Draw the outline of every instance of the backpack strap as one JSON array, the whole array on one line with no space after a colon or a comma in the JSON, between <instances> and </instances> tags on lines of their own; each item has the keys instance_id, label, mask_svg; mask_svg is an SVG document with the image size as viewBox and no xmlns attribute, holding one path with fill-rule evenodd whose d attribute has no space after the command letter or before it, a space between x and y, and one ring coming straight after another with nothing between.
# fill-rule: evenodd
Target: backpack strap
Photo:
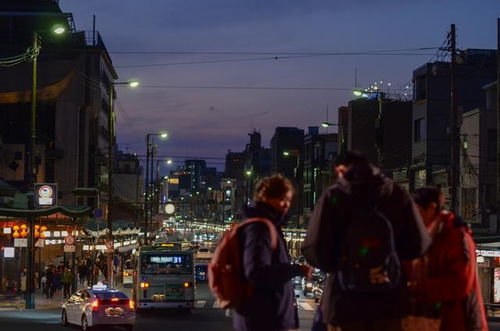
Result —
<instances>
[{"instance_id":1,"label":"backpack strap","mask_svg":"<svg viewBox=\"0 0 500 331\"><path fill-rule=\"evenodd\" d=\"M269 230L270 235L271 239L271 247L272 251L277 249L278 241L278 234L275 226L269 219L265 218L250 218L246 220L240 223L239 223L238 227L242 227L248 224L257 222L266 224Z\"/></svg>"}]
</instances>

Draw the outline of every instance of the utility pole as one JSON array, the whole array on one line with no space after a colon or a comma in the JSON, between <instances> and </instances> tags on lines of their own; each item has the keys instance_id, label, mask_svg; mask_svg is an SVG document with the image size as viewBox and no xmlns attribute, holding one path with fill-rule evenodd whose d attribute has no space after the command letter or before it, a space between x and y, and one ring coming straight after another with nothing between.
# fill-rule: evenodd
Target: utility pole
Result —
<instances>
[{"instance_id":1,"label":"utility pole","mask_svg":"<svg viewBox=\"0 0 500 331\"><path fill-rule=\"evenodd\" d=\"M150 134L147 134L146 139L147 150L146 161L146 173L145 184L144 211L145 233L145 244L147 244L147 235L149 228L149 210L148 206L149 200L149 167L150 145Z\"/></svg>"},{"instance_id":2,"label":"utility pole","mask_svg":"<svg viewBox=\"0 0 500 331\"><path fill-rule=\"evenodd\" d=\"M155 144L152 144L151 148L150 157L150 180L151 184L150 189L150 195L148 207L149 213L149 230L151 231L153 228L153 197L155 197L154 173L154 156L156 153L156 148L157 148ZM149 243L148 239L146 242ZM147 237L147 232L146 235Z\"/></svg>"},{"instance_id":3,"label":"utility pole","mask_svg":"<svg viewBox=\"0 0 500 331\"><path fill-rule=\"evenodd\" d=\"M497 234L500 229L500 18L497 18L497 69L496 92L496 100L497 122L497 128L496 126L497 134L497 144L496 167L496 175L497 179L496 184L496 202L497 207L496 211L497 217Z\"/></svg>"},{"instance_id":4,"label":"utility pole","mask_svg":"<svg viewBox=\"0 0 500 331\"><path fill-rule=\"evenodd\" d=\"M460 169L460 137L459 133L460 121L458 111L456 95L456 33L455 24L452 23L449 37L451 57L450 68L450 120L449 129L450 145L451 149L450 154L450 162L449 173L451 192L451 209L455 214L459 215L459 208L458 193L460 182L459 183Z\"/></svg>"},{"instance_id":5,"label":"utility pole","mask_svg":"<svg viewBox=\"0 0 500 331\"><path fill-rule=\"evenodd\" d=\"M31 103L30 126L30 136L26 151L25 175L26 189L28 192L32 190L34 191L34 184L36 180L35 175L35 160L36 126L37 72L37 63L39 44L39 37L36 31L33 34L33 45L32 45L35 55L32 59L32 88ZM28 246L26 250L26 260L27 266L26 283L25 306L26 309L35 309L34 294L34 238L34 216L28 216ZM32 195L29 200L29 209L34 209L34 195Z\"/></svg>"},{"instance_id":6,"label":"utility pole","mask_svg":"<svg viewBox=\"0 0 500 331\"><path fill-rule=\"evenodd\" d=\"M108 140L109 138L108 147L108 211L107 218L108 242L114 243L112 228L113 222L112 216L113 188L113 157L114 135L114 119L113 104L114 98L113 94L114 90L114 85L111 81L109 88L109 102L108 125ZM108 282L112 286L114 285L113 276L113 253L112 249L108 254L108 268L107 272Z\"/></svg>"}]
</instances>

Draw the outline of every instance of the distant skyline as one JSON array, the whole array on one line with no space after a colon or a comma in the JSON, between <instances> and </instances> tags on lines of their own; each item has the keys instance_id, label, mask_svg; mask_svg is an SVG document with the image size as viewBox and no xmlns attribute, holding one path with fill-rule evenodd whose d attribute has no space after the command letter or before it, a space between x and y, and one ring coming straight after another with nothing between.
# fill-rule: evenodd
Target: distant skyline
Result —
<instances>
[{"instance_id":1,"label":"distant skyline","mask_svg":"<svg viewBox=\"0 0 500 331\"><path fill-rule=\"evenodd\" d=\"M435 57L435 48L441 46L453 22L457 25L458 48L496 48L496 20L500 13L500 0L467 1L436 1L426 0L406 2L390 0L376 2L364 0L352 1L255 0L251 1L219 0L149 0L145 1L119 0L60 0L61 10L73 13L78 30L91 30L93 13L97 18L97 27L109 51L121 81L133 78L140 79L142 87L132 90L122 87L117 89L117 140L122 151L145 155L145 134L167 129L170 136L168 140L159 144L159 154L196 157L224 157L228 149L241 152L249 141L248 134L254 128L262 133L263 143L267 148L276 126L293 126L305 129L309 126L319 126L326 118L327 107L330 122L337 122L337 109L351 100L357 71L357 87L365 87L376 81L391 82L392 92L411 83L412 71ZM222 169L219 160L207 160L208 164ZM331 89L285 89L290 87ZM388 50L403 50L399 52L384 52ZM341 55L337 53L358 53Z\"/></svg>"}]
</instances>

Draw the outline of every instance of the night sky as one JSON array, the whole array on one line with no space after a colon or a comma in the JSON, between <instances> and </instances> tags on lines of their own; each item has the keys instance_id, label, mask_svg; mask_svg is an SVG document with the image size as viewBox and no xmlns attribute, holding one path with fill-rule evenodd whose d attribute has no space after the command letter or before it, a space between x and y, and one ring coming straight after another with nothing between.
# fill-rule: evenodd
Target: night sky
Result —
<instances>
[{"instance_id":1,"label":"night sky","mask_svg":"<svg viewBox=\"0 0 500 331\"><path fill-rule=\"evenodd\" d=\"M241 152L248 141L248 134L253 127L263 134L263 144L267 147L276 126L316 127L326 119L328 106L330 122L336 122L338 107L346 104L351 98L357 70L357 87L366 87L376 81L391 82L391 93L398 93L401 97L411 80L412 70L436 57L434 49L421 49L441 46L452 23L457 24L458 48L496 48L496 20L500 15L500 0L455 0L383 1L347 0L342 1L307 0L59 0L63 11L72 12L78 30L91 30L93 13L97 18L97 25L119 74L120 81L137 78L143 86L131 91L125 86L118 87L116 109L118 115L117 136L120 149L145 155L145 134L167 129L171 137L160 145L160 155L200 157L224 157L228 149ZM313 89L249 89L263 87L291 88L296 87L332 88L331 90ZM223 170L223 160L213 160L208 163ZM182 89L173 86L203 87ZM232 86L236 89L208 87L220 87ZM143 54L148 52L156 52L164 54ZM388 50L403 50L396 52L384 52Z\"/></svg>"}]
</instances>

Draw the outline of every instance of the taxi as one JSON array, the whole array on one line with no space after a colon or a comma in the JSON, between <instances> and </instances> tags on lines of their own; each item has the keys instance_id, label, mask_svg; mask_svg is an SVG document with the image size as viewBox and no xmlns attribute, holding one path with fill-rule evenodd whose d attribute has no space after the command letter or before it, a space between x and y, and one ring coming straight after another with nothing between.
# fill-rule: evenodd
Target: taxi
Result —
<instances>
[{"instance_id":1,"label":"taxi","mask_svg":"<svg viewBox=\"0 0 500 331\"><path fill-rule=\"evenodd\" d=\"M78 291L69 297L62 305L61 319L64 325L72 324L80 326L82 331L86 331L96 326L101 325L113 326L111 325L124 326L129 330L133 330L136 316L136 309L134 300L130 299L123 293L115 289L109 289L104 285L96 285L89 289L83 289Z\"/></svg>"}]
</instances>

